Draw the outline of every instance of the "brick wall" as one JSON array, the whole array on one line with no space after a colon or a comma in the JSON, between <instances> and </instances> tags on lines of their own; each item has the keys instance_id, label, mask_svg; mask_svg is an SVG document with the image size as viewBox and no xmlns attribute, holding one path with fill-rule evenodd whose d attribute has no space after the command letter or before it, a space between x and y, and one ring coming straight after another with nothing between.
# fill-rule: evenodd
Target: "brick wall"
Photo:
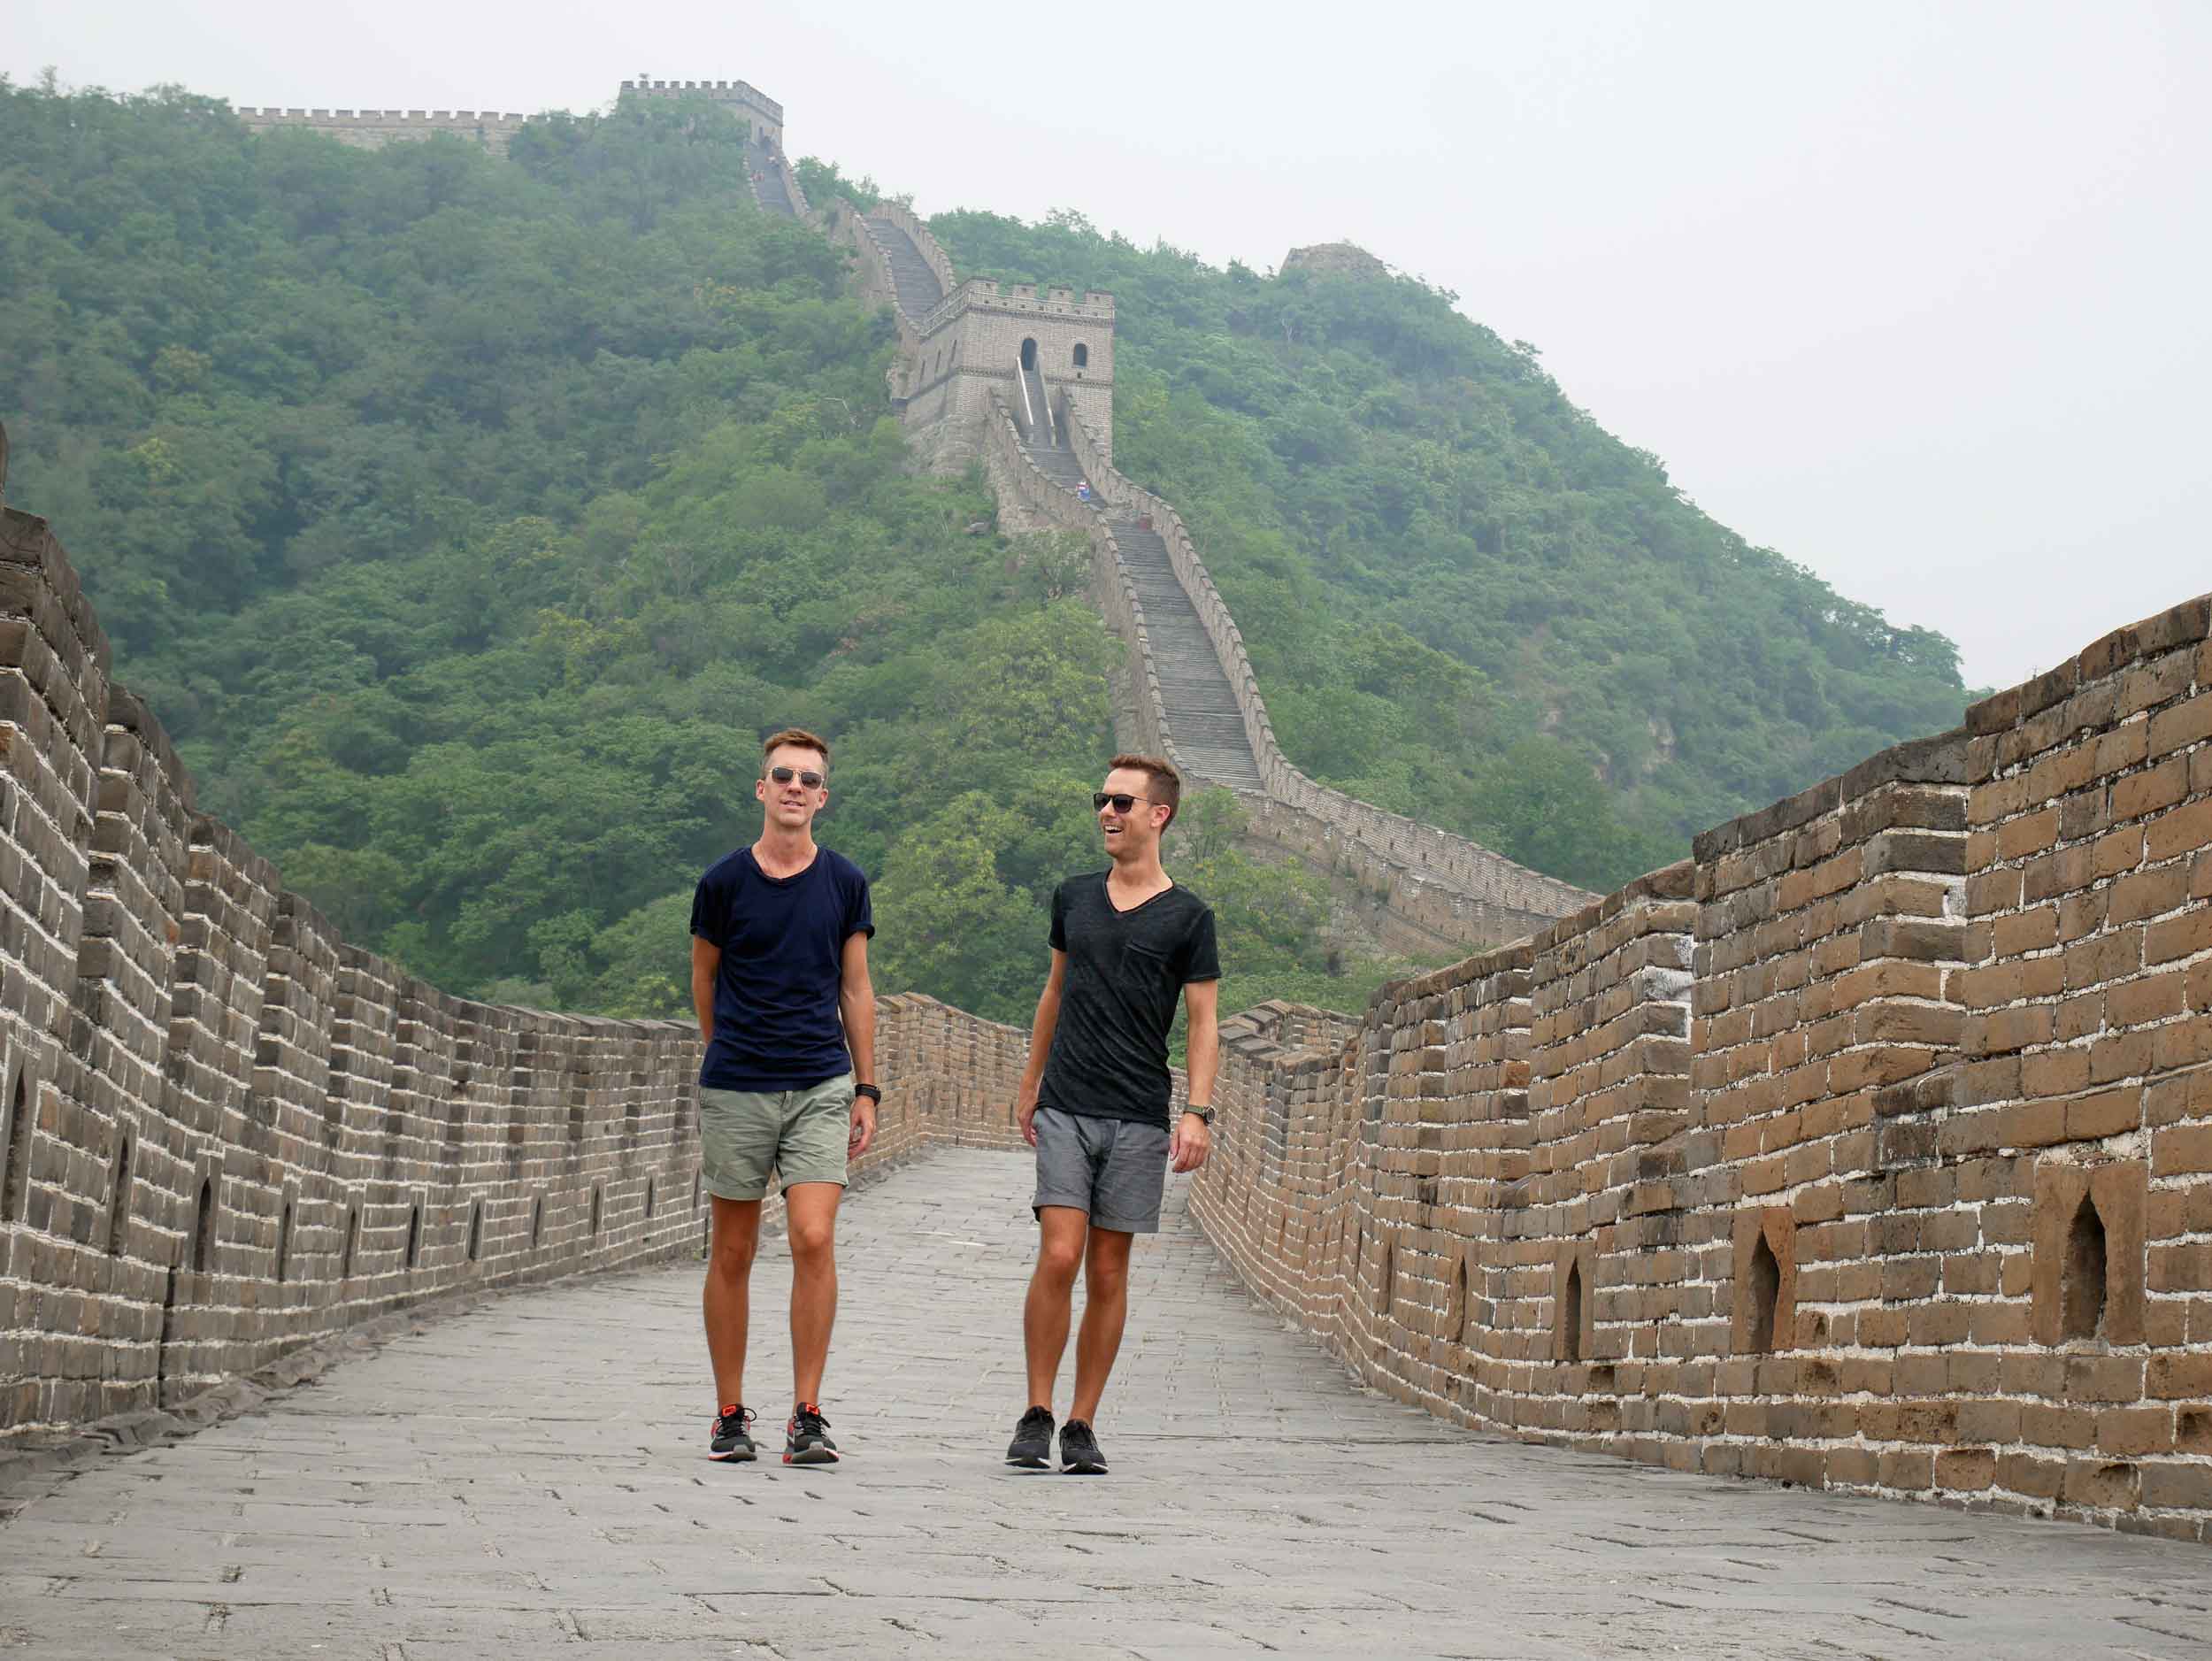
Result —
<instances>
[{"instance_id":1,"label":"brick wall","mask_svg":"<svg viewBox=\"0 0 2212 1661\"><path fill-rule=\"evenodd\" d=\"M19 1435L177 1402L318 1338L444 1291L521 1282L681 1256L703 1239L693 1103L699 1046L689 1025L549 1014L454 999L345 941L227 827L194 809L192 784L150 710L107 677L108 646L44 520L0 509L0 1433ZM879 1140L861 1174L915 1156L933 1140L1010 1147L1025 1034L909 995L879 1001L878 1052L887 1090Z\"/></svg>"},{"instance_id":2,"label":"brick wall","mask_svg":"<svg viewBox=\"0 0 2212 1661\"><path fill-rule=\"evenodd\" d=\"M1693 859L1652 874L1521 942L1383 991L1355 1031L1242 1018L1227 1025L1217 1157L1195 1186L1196 1213L1241 1276L1387 1392L1455 1421L1672 1466L2082 1519L2175 1537L2212 1540L2212 652L2204 598L2101 642L2063 669L1976 706L1964 729L1882 753L1847 775L1699 837Z\"/></svg>"}]
</instances>

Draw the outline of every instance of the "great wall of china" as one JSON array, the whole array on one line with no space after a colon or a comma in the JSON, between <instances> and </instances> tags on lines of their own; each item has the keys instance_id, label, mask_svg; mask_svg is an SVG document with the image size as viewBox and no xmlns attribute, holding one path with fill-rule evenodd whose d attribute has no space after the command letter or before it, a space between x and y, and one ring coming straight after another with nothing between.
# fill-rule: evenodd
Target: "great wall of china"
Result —
<instances>
[{"instance_id":1,"label":"great wall of china","mask_svg":"<svg viewBox=\"0 0 2212 1661\"><path fill-rule=\"evenodd\" d=\"M1239 642L1179 519L1110 468L1110 349L1095 296L962 288L918 219L823 206L825 228L855 245L862 285L899 306L906 408L947 376L988 380L975 429L922 443L982 456L1006 501L1092 539L1102 605L1131 645L1140 729L1305 836L1372 846L1438 922L1521 911L1538 932L1384 992L1358 1017L1269 1005L1226 1023L1217 1148L1193 1204L1234 1272L1377 1387L1452 1421L1682 1468L2055 1516L2212 1542L2212 596L2108 636L2054 672L1975 705L1961 730L1908 745L1698 839L1692 857L1601 898L1513 889L1440 834L1308 796L1276 749ZM14 1448L96 1422L120 1442L226 1379L283 1375L311 1342L429 1296L683 1254L700 1236L689 1103L697 1038L685 1025L553 1015L455 1000L345 942L194 797L153 714L109 677L106 642L49 526L0 506L0 1403ZM949 1141L1008 1148L1024 1034L917 997L885 999L878 1048L889 1090L874 1167ZM1168 622L1163 558L1232 701ZM917 312L900 293L920 269L940 294Z\"/></svg>"}]
</instances>

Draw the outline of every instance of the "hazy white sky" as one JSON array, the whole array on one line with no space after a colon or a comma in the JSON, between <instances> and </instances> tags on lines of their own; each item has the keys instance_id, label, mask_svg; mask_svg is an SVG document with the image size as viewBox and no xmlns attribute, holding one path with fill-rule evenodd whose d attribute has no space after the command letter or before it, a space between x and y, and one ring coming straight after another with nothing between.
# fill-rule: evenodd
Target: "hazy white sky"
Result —
<instances>
[{"instance_id":1,"label":"hazy white sky","mask_svg":"<svg viewBox=\"0 0 2212 1661\"><path fill-rule=\"evenodd\" d=\"M1663 458L1677 483L1722 521L1823 573L1847 595L1959 640L1969 684L2010 684L2110 629L2211 588L2212 115L2212 0L1797 6L1758 4L1159 4L1012 8L848 1L835 9L640 0L626 4L299 1L5 0L0 72L131 90L169 81L242 104L580 111L606 105L622 77L748 79L786 104L791 153L823 155L914 196L922 211L971 205L1033 218L1064 204L1130 235L1271 268L1291 245L1347 237L1458 294L1470 316L1538 345L1567 393L1617 434Z\"/></svg>"}]
</instances>

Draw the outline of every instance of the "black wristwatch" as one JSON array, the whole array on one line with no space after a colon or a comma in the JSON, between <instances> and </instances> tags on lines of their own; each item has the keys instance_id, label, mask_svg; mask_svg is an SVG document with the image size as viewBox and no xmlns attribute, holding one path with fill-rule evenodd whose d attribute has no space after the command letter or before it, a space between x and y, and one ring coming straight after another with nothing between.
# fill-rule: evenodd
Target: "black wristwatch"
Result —
<instances>
[{"instance_id":1,"label":"black wristwatch","mask_svg":"<svg viewBox=\"0 0 2212 1661\"><path fill-rule=\"evenodd\" d=\"M859 1083L855 1086L856 1096L865 1096L874 1103L879 1105L882 1098L882 1092L877 1085L871 1083Z\"/></svg>"},{"instance_id":2,"label":"black wristwatch","mask_svg":"<svg viewBox=\"0 0 2212 1661\"><path fill-rule=\"evenodd\" d=\"M1187 1115L1198 1117L1210 1128L1214 1111L1210 1104L1204 1105L1187 1104L1183 1111Z\"/></svg>"}]
</instances>

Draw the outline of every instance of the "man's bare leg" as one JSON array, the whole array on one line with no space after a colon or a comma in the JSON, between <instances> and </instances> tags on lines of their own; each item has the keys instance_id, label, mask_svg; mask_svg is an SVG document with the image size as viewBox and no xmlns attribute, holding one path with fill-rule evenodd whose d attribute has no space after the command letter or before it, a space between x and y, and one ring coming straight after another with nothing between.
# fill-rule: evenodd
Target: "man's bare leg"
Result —
<instances>
[{"instance_id":1,"label":"man's bare leg","mask_svg":"<svg viewBox=\"0 0 2212 1661\"><path fill-rule=\"evenodd\" d=\"M835 1182L797 1183L785 1190L788 1240L794 1267L790 1314L795 1402L818 1406L837 1307L838 1288L833 1242L835 1219L844 1188Z\"/></svg>"},{"instance_id":2,"label":"man's bare leg","mask_svg":"<svg viewBox=\"0 0 2212 1661\"><path fill-rule=\"evenodd\" d=\"M1039 1208L1040 1251L1025 1301L1024 1326L1030 1404L1050 1411L1057 1371L1066 1346L1071 1318L1071 1297L1075 1279L1084 1259L1088 1218L1083 1210L1059 1205Z\"/></svg>"},{"instance_id":3,"label":"man's bare leg","mask_svg":"<svg viewBox=\"0 0 2212 1661\"><path fill-rule=\"evenodd\" d=\"M1077 1368L1071 1420L1093 1423L1123 1335L1127 1305L1128 1266L1134 1237L1132 1233L1094 1227L1089 1231L1086 1260L1086 1308L1077 1341Z\"/></svg>"},{"instance_id":4,"label":"man's bare leg","mask_svg":"<svg viewBox=\"0 0 2212 1661\"><path fill-rule=\"evenodd\" d=\"M743 1373L748 1343L749 1275L757 1251L762 1201L735 1201L711 1195L711 1246L703 1294L704 1325L716 1384L718 1407L741 1403Z\"/></svg>"}]
</instances>

